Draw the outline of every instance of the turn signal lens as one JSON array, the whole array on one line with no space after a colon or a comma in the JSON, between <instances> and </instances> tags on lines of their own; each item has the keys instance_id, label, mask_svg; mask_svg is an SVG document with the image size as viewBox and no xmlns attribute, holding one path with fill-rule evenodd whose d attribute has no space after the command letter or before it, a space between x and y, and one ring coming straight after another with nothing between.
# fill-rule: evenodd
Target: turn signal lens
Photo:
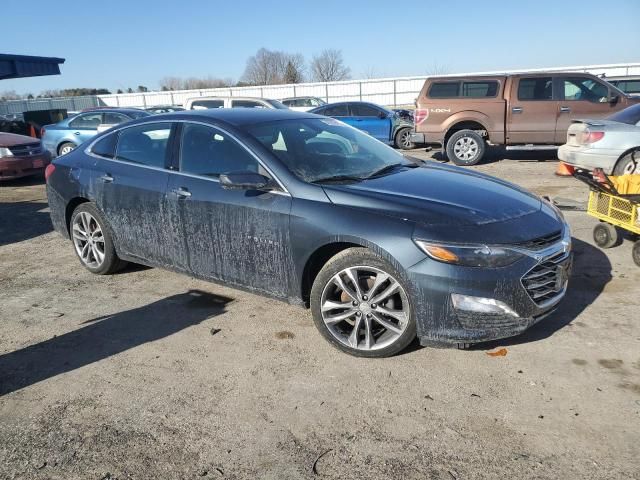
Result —
<instances>
[{"instance_id":1,"label":"turn signal lens","mask_svg":"<svg viewBox=\"0 0 640 480\"><path fill-rule=\"evenodd\" d=\"M440 246L424 244L423 248L426 252L429 255L435 259L445 262L450 263L455 263L459 261L459 257L451 251L445 248Z\"/></svg>"}]
</instances>

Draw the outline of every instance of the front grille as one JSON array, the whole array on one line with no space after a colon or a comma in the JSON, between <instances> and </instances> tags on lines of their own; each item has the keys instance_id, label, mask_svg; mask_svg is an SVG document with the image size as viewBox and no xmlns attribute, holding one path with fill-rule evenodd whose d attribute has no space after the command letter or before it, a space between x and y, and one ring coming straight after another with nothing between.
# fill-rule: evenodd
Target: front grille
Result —
<instances>
[{"instance_id":1,"label":"front grille","mask_svg":"<svg viewBox=\"0 0 640 480\"><path fill-rule=\"evenodd\" d=\"M557 297L561 296L565 291L570 269L570 254L566 252L561 252L546 259L531 269L522 279L522 283L527 292L534 302L540 306L551 302Z\"/></svg>"},{"instance_id":2,"label":"front grille","mask_svg":"<svg viewBox=\"0 0 640 480\"><path fill-rule=\"evenodd\" d=\"M11 152L14 156L29 156L34 155L41 154L43 151L42 147L40 143L32 143L32 144L12 146L13 147L8 147Z\"/></svg>"},{"instance_id":3,"label":"front grille","mask_svg":"<svg viewBox=\"0 0 640 480\"><path fill-rule=\"evenodd\" d=\"M533 239L528 241L522 242L517 244L517 246L531 250L541 250L550 246L561 240L562 236L562 232L560 230L551 234Z\"/></svg>"}]
</instances>

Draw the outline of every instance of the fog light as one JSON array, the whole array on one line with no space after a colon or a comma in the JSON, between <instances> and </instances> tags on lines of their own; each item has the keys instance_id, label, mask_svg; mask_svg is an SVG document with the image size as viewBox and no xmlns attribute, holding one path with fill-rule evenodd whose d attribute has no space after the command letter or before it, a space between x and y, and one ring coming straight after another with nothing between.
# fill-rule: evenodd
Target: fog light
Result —
<instances>
[{"instance_id":1,"label":"fog light","mask_svg":"<svg viewBox=\"0 0 640 480\"><path fill-rule=\"evenodd\" d=\"M488 314L507 314L516 317L520 316L516 312L503 302L492 298L479 297L457 294L453 293L451 296L454 307L459 310Z\"/></svg>"}]
</instances>

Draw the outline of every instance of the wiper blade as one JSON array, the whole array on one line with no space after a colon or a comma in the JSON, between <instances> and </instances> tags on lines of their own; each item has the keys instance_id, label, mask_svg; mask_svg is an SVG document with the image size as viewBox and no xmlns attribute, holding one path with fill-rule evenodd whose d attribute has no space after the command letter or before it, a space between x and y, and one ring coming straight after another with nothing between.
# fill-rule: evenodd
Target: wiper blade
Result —
<instances>
[{"instance_id":1,"label":"wiper blade","mask_svg":"<svg viewBox=\"0 0 640 480\"><path fill-rule=\"evenodd\" d=\"M309 183L319 183L345 181L354 181L359 182L364 179L361 177L345 175L334 175L332 176L323 177L314 180Z\"/></svg>"},{"instance_id":2,"label":"wiper blade","mask_svg":"<svg viewBox=\"0 0 640 480\"><path fill-rule=\"evenodd\" d=\"M383 175L401 167L414 168L418 167L418 165L413 163L397 163L395 164L391 164L381 168L381 169L375 171L365 178L368 179Z\"/></svg>"}]
</instances>

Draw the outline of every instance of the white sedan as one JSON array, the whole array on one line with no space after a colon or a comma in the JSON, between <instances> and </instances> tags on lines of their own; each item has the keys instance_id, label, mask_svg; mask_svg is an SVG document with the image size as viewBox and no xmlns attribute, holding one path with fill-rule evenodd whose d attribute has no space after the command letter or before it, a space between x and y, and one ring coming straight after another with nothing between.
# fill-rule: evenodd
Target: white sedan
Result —
<instances>
[{"instance_id":1,"label":"white sedan","mask_svg":"<svg viewBox=\"0 0 640 480\"><path fill-rule=\"evenodd\" d=\"M605 173L609 175L640 174L640 104L635 104L602 120L574 120L567 132L567 143L558 148L558 159L570 165L591 170L598 167L603 169Z\"/></svg>"}]
</instances>

